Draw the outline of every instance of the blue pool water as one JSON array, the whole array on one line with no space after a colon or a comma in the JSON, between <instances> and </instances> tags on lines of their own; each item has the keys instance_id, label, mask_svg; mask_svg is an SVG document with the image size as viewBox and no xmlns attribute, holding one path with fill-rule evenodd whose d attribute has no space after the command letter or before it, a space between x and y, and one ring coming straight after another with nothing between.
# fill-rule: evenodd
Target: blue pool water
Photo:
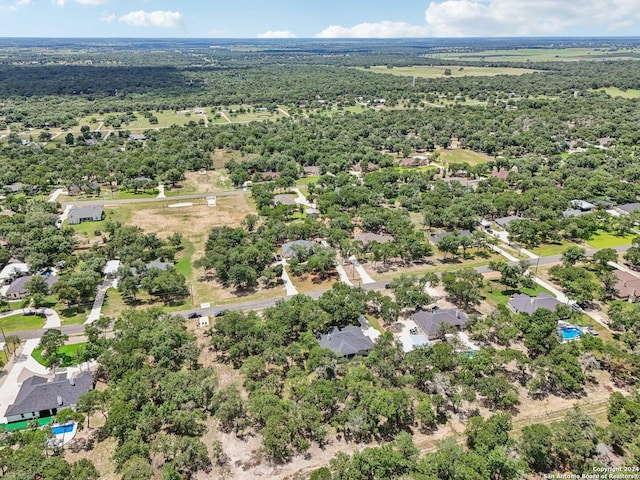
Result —
<instances>
[{"instance_id":1,"label":"blue pool water","mask_svg":"<svg viewBox=\"0 0 640 480\"><path fill-rule=\"evenodd\" d=\"M564 327L562 328L561 329L561 333L563 341L567 341L576 339L577 338L583 334L583 332L581 329L573 327Z\"/></svg>"},{"instance_id":2,"label":"blue pool water","mask_svg":"<svg viewBox=\"0 0 640 480\"><path fill-rule=\"evenodd\" d=\"M57 426L52 427L52 429L53 433L57 435L60 434L72 432L74 428L74 424L72 424L74 423Z\"/></svg>"}]
</instances>

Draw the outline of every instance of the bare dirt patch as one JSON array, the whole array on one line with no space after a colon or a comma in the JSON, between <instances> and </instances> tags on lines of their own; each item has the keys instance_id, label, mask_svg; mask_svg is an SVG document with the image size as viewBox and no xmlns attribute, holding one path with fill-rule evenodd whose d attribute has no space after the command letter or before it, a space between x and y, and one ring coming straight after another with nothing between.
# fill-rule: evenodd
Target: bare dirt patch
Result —
<instances>
[{"instance_id":1,"label":"bare dirt patch","mask_svg":"<svg viewBox=\"0 0 640 480\"><path fill-rule=\"evenodd\" d=\"M231 181L224 171L216 171L202 171L185 173L185 180L182 182L183 188L180 193L210 193L228 190L231 186Z\"/></svg>"},{"instance_id":2,"label":"bare dirt patch","mask_svg":"<svg viewBox=\"0 0 640 480\"><path fill-rule=\"evenodd\" d=\"M216 226L228 226L237 227L247 214L256 214L255 209L248 203L246 195L231 195L217 198L217 207L208 207L205 199L194 199L192 207L174 208L167 208L173 201L151 203L136 205L132 211L130 223L140 227L146 232L155 232L160 237L165 238L175 232L179 232L188 239L197 240L204 233L206 237L210 229Z\"/></svg>"}]
</instances>

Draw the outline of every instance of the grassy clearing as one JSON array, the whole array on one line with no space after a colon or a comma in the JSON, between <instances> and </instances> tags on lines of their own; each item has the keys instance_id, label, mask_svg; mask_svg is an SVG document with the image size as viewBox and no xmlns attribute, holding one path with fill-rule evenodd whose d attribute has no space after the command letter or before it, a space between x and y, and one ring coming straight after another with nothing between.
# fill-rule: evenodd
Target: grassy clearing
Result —
<instances>
[{"instance_id":1,"label":"grassy clearing","mask_svg":"<svg viewBox=\"0 0 640 480\"><path fill-rule=\"evenodd\" d=\"M79 363L76 359L76 351L81 347L88 344L86 343L76 343L78 344L64 345L58 349L58 353L62 358L62 367L68 367L76 365ZM44 360L42 356L42 350L39 348L35 348L31 356L39 363L44 366L46 366Z\"/></svg>"},{"instance_id":2,"label":"grassy clearing","mask_svg":"<svg viewBox=\"0 0 640 480\"><path fill-rule=\"evenodd\" d=\"M559 243L547 244L543 244L537 247L528 250L541 257L549 256L561 254L568 248L577 245L573 243L565 240L563 240Z\"/></svg>"},{"instance_id":3,"label":"grassy clearing","mask_svg":"<svg viewBox=\"0 0 640 480\"><path fill-rule=\"evenodd\" d=\"M6 334L19 331L42 329L46 321L46 318L36 315L26 315L16 314L0 319L0 326Z\"/></svg>"},{"instance_id":4,"label":"grassy clearing","mask_svg":"<svg viewBox=\"0 0 640 480\"><path fill-rule=\"evenodd\" d=\"M131 205L121 205L119 206L108 206L104 207L104 211L105 215L104 220L96 222L86 222L76 225L70 225L77 234L87 237L95 237L94 231L104 232L108 221L115 222L126 223L131 217L135 207Z\"/></svg>"},{"instance_id":5,"label":"grassy clearing","mask_svg":"<svg viewBox=\"0 0 640 480\"><path fill-rule=\"evenodd\" d=\"M470 150L464 149L448 149L446 150L438 150L439 154L439 160L451 163L467 163L472 166L485 163L486 163L495 159L488 155Z\"/></svg>"},{"instance_id":6,"label":"grassy clearing","mask_svg":"<svg viewBox=\"0 0 640 480\"><path fill-rule=\"evenodd\" d=\"M113 288L109 288L106 293L105 299L102 310L102 314L104 317L117 318L128 306L124 301L119 291Z\"/></svg>"},{"instance_id":7,"label":"grassy clearing","mask_svg":"<svg viewBox=\"0 0 640 480\"><path fill-rule=\"evenodd\" d=\"M90 312L92 305L86 305L84 306L67 308L65 304L59 304L59 309L57 309L61 318L63 325L78 325L83 324L86 320Z\"/></svg>"},{"instance_id":8,"label":"grassy clearing","mask_svg":"<svg viewBox=\"0 0 640 480\"><path fill-rule=\"evenodd\" d=\"M620 246L625 245L630 245L635 235L629 234L622 236L618 236L602 230L598 230L596 235L586 242L590 247L599 249L604 248L611 248Z\"/></svg>"},{"instance_id":9,"label":"grassy clearing","mask_svg":"<svg viewBox=\"0 0 640 480\"><path fill-rule=\"evenodd\" d=\"M308 185L312 183L317 183L320 177L320 175L311 175L313 176L309 176L300 178L296 181L297 185Z\"/></svg>"},{"instance_id":10,"label":"grassy clearing","mask_svg":"<svg viewBox=\"0 0 640 480\"><path fill-rule=\"evenodd\" d=\"M184 248L181 253L181 257L175 265L176 272L183 275L187 278L191 278L192 274L192 258L195 251L194 243L188 240L183 240L183 244Z\"/></svg>"},{"instance_id":11,"label":"grassy clearing","mask_svg":"<svg viewBox=\"0 0 640 480\"><path fill-rule=\"evenodd\" d=\"M609 87L598 90L603 91L607 94L612 97L633 98L640 98L640 90L636 89L632 89L622 90L618 88L614 87Z\"/></svg>"},{"instance_id":12,"label":"grassy clearing","mask_svg":"<svg viewBox=\"0 0 640 480\"><path fill-rule=\"evenodd\" d=\"M454 66L426 66L396 67L389 69L385 66L373 66L368 69L361 68L361 70L377 73L385 73L400 76L413 76L421 78L441 78L452 77L475 76L517 75L521 75L534 72L534 70L521 68L499 67ZM445 75L445 70L450 70L451 75Z\"/></svg>"},{"instance_id":13,"label":"grassy clearing","mask_svg":"<svg viewBox=\"0 0 640 480\"><path fill-rule=\"evenodd\" d=\"M385 331L381 326L377 318L376 318L371 315L366 315L366 317L369 322L373 328L374 328L382 334L386 333L385 332Z\"/></svg>"},{"instance_id":14,"label":"grassy clearing","mask_svg":"<svg viewBox=\"0 0 640 480\"><path fill-rule=\"evenodd\" d=\"M640 49L611 50L596 48L568 48L564 49L521 49L499 50L488 50L476 52L454 52L429 55L433 57L451 60L474 60L526 62L572 61L579 60L608 59L612 60L617 59L638 59L640 54Z\"/></svg>"}]
</instances>

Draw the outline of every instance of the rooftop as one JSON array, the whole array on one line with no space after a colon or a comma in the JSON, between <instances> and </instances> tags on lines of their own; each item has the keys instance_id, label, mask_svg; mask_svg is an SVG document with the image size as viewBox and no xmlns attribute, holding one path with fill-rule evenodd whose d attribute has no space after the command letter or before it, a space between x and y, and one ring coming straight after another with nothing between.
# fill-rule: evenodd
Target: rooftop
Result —
<instances>
[{"instance_id":1,"label":"rooftop","mask_svg":"<svg viewBox=\"0 0 640 480\"><path fill-rule=\"evenodd\" d=\"M428 339L433 339L438 337L440 332L441 324L447 324L459 328L465 325L468 319L464 313L457 309L437 309L432 311L422 310L415 312L412 316L413 321L421 328L426 335Z\"/></svg>"},{"instance_id":2,"label":"rooftop","mask_svg":"<svg viewBox=\"0 0 640 480\"><path fill-rule=\"evenodd\" d=\"M553 311L562 303L555 298L543 292L536 297L531 297L525 294L515 294L508 300L508 306L517 313L524 313L531 314L541 308L547 309Z\"/></svg>"},{"instance_id":3,"label":"rooftop","mask_svg":"<svg viewBox=\"0 0 640 480\"><path fill-rule=\"evenodd\" d=\"M72 406L77 404L79 398L94 388L93 374L86 370L73 379L68 379L65 374L58 374L53 381L47 381L47 377L33 376L24 381L13 404L8 407L5 415L8 417L23 414Z\"/></svg>"},{"instance_id":4,"label":"rooftop","mask_svg":"<svg viewBox=\"0 0 640 480\"><path fill-rule=\"evenodd\" d=\"M294 256L295 252L295 247L299 247L308 250L313 247L316 243L306 240L298 240L290 242L284 243L282 246L282 252L285 257L290 258Z\"/></svg>"},{"instance_id":5,"label":"rooftop","mask_svg":"<svg viewBox=\"0 0 640 480\"><path fill-rule=\"evenodd\" d=\"M319 334L317 337L321 347L329 349L335 353L342 356L348 356L365 353L372 349L374 345L372 340L363 333L361 328L356 326L347 326L342 329L336 327L332 327L328 334Z\"/></svg>"}]
</instances>

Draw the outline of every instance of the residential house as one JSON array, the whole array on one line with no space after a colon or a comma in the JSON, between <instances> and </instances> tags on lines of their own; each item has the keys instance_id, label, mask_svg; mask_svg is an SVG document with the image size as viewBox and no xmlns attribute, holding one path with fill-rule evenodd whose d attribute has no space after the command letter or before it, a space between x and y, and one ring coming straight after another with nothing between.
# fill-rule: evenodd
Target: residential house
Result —
<instances>
[{"instance_id":1,"label":"residential house","mask_svg":"<svg viewBox=\"0 0 640 480\"><path fill-rule=\"evenodd\" d=\"M304 166L303 169L305 175L310 176L315 176L320 175L320 167L316 166Z\"/></svg>"},{"instance_id":2,"label":"residential house","mask_svg":"<svg viewBox=\"0 0 640 480\"><path fill-rule=\"evenodd\" d=\"M502 168L497 171L491 173L490 176L497 179L506 180L508 177L511 171L507 169L503 168Z\"/></svg>"},{"instance_id":3,"label":"residential house","mask_svg":"<svg viewBox=\"0 0 640 480\"><path fill-rule=\"evenodd\" d=\"M94 388L93 374L86 370L73 378L67 378L67 374L59 374L50 382L46 377L34 376L27 378L22 384L14 403L7 408L5 415L8 423L56 415L59 409L75 407L81 397Z\"/></svg>"},{"instance_id":4,"label":"residential house","mask_svg":"<svg viewBox=\"0 0 640 480\"><path fill-rule=\"evenodd\" d=\"M354 240L362 242L363 245L368 245L369 243L376 242L382 244L390 242L394 240L394 238L392 235L384 234L380 234L374 233L367 232L354 236Z\"/></svg>"},{"instance_id":5,"label":"residential house","mask_svg":"<svg viewBox=\"0 0 640 480\"><path fill-rule=\"evenodd\" d=\"M537 310L543 308L554 312L558 306L563 304L559 300L543 292L536 297L531 297L525 294L514 294L508 301L507 306L516 313L521 313L532 314Z\"/></svg>"},{"instance_id":6,"label":"residential house","mask_svg":"<svg viewBox=\"0 0 640 480\"><path fill-rule=\"evenodd\" d=\"M575 199L570 202L570 204L572 208L577 209L584 212L588 212L594 210L596 207L596 205L590 202L583 200Z\"/></svg>"},{"instance_id":7,"label":"residential house","mask_svg":"<svg viewBox=\"0 0 640 480\"><path fill-rule=\"evenodd\" d=\"M627 299L631 302L637 301L640 294L640 278L628 272L617 269L613 271L617 281L615 287L617 297L623 299Z\"/></svg>"},{"instance_id":8,"label":"residential house","mask_svg":"<svg viewBox=\"0 0 640 480\"><path fill-rule=\"evenodd\" d=\"M150 262L145 265L147 269L147 270L153 268L159 269L165 271L172 269L175 267L174 263L170 262L163 262L157 259L151 262Z\"/></svg>"},{"instance_id":9,"label":"residential house","mask_svg":"<svg viewBox=\"0 0 640 480\"><path fill-rule=\"evenodd\" d=\"M374 345L373 341L365 335L360 327L354 326L347 326L342 329L333 326L327 334L317 334L316 336L321 347L328 349L338 355L345 357L352 357L356 355L366 355L369 351L373 349Z\"/></svg>"},{"instance_id":10,"label":"residential house","mask_svg":"<svg viewBox=\"0 0 640 480\"><path fill-rule=\"evenodd\" d=\"M88 205L86 206L76 207L72 207L67 217L67 223L70 225L75 225L79 224L83 222L92 221L98 221L102 220L103 212L102 206L98 205Z\"/></svg>"},{"instance_id":11,"label":"residential house","mask_svg":"<svg viewBox=\"0 0 640 480\"><path fill-rule=\"evenodd\" d=\"M442 325L449 325L454 327L459 330L466 325L468 318L464 313L457 309L435 309L431 311L423 310L419 310L412 315L412 319L421 329L429 340L439 338Z\"/></svg>"},{"instance_id":12,"label":"residential house","mask_svg":"<svg viewBox=\"0 0 640 480\"><path fill-rule=\"evenodd\" d=\"M510 223L514 221L515 220L523 220L524 218L519 216L511 215L513 216L509 216L496 219L495 222L499 227L503 229L507 229Z\"/></svg>"},{"instance_id":13,"label":"residential house","mask_svg":"<svg viewBox=\"0 0 640 480\"><path fill-rule=\"evenodd\" d=\"M319 211L315 208L308 208L305 210L305 214L309 217L314 219L318 218L319 214Z\"/></svg>"},{"instance_id":14,"label":"residential house","mask_svg":"<svg viewBox=\"0 0 640 480\"><path fill-rule=\"evenodd\" d=\"M260 176L259 178L263 181L269 181L274 180L280 177L279 173L278 172L270 171L265 171L267 172L262 172L259 174Z\"/></svg>"},{"instance_id":15,"label":"residential house","mask_svg":"<svg viewBox=\"0 0 640 480\"><path fill-rule=\"evenodd\" d=\"M640 209L640 203L634 202L636 203L630 203L616 206L614 209L615 210L622 214L626 215L630 214L639 209Z\"/></svg>"},{"instance_id":16,"label":"residential house","mask_svg":"<svg viewBox=\"0 0 640 480\"><path fill-rule=\"evenodd\" d=\"M0 285L5 285L9 284L14 280L19 277L25 275L29 272L30 265L25 263L20 262L16 262L7 264L0 272Z\"/></svg>"},{"instance_id":17,"label":"residential house","mask_svg":"<svg viewBox=\"0 0 640 480\"><path fill-rule=\"evenodd\" d=\"M443 231L433 235L429 238L432 244L437 245L442 238L451 235L456 234L460 237L465 237L472 238L472 233L468 230L457 230L452 232L448 231Z\"/></svg>"},{"instance_id":18,"label":"residential house","mask_svg":"<svg viewBox=\"0 0 640 480\"><path fill-rule=\"evenodd\" d=\"M4 295L8 300L18 300L23 298L28 295L27 284L34 276L24 276L18 278L12 282L6 291ZM42 276L46 282L49 289L60 279L56 276Z\"/></svg>"},{"instance_id":19,"label":"residential house","mask_svg":"<svg viewBox=\"0 0 640 480\"><path fill-rule=\"evenodd\" d=\"M148 138L143 134L130 134L128 138L135 141L144 141Z\"/></svg>"},{"instance_id":20,"label":"residential house","mask_svg":"<svg viewBox=\"0 0 640 480\"><path fill-rule=\"evenodd\" d=\"M307 250L311 249L316 243L310 241L304 240L295 240L297 241L288 242L283 244L282 247L283 256L288 259L295 256L295 247L299 248L303 248Z\"/></svg>"}]
</instances>

